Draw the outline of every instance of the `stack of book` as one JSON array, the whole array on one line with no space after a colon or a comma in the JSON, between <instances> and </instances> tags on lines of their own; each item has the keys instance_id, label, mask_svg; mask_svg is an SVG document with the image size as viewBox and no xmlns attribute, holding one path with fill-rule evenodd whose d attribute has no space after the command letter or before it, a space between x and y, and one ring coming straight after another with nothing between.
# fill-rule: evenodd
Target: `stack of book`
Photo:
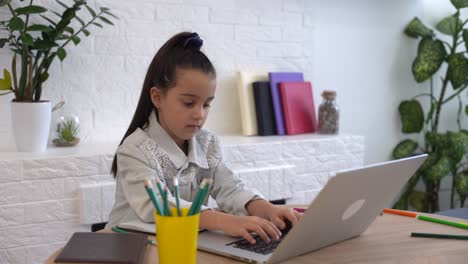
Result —
<instances>
[{"instance_id":1,"label":"stack of book","mask_svg":"<svg viewBox=\"0 0 468 264\"><path fill-rule=\"evenodd\" d=\"M289 135L307 133L312 133L316 131L317 125L312 89L312 84L308 81L304 81L303 73L299 72L271 72L267 73L255 72L239 72L239 99L241 112L242 128L242 133L249 136L254 135Z\"/></svg>"}]
</instances>

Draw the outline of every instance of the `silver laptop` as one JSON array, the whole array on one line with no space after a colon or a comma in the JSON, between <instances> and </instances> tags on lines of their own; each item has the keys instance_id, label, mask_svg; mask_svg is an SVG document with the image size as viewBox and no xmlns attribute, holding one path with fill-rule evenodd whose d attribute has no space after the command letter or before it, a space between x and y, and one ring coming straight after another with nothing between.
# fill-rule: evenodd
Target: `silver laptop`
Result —
<instances>
[{"instance_id":1,"label":"silver laptop","mask_svg":"<svg viewBox=\"0 0 468 264\"><path fill-rule=\"evenodd\" d=\"M202 250L252 263L275 263L319 249L357 236L363 233L385 207L389 207L394 199L408 180L422 164L428 155L424 154L403 159L381 163L360 168L337 172L327 183L305 212L301 220L284 235L281 240L273 244L263 243L258 237L256 246L251 246L246 240L227 236L220 232L210 231L201 232L199 236L198 247Z\"/></svg>"}]
</instances>

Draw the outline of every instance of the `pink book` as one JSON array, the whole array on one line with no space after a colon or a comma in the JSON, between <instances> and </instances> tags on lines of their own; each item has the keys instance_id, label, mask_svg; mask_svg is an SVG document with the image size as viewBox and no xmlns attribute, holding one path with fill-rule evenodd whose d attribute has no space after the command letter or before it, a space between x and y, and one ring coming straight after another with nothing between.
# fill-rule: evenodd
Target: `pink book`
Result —
<instances>
[{"instance_id":1,"label":"pink book","mask_svg":"<svg viewBox=\"0 0 468 264\"><path fill-rule=\"evenodd\" d=\"M307 133L312 133L316 131L317 125L313 96L312 91L312 87L310 82L280 82L279 87L285 124L286 132L289 135Z\"/></svg>"}]
</instances>

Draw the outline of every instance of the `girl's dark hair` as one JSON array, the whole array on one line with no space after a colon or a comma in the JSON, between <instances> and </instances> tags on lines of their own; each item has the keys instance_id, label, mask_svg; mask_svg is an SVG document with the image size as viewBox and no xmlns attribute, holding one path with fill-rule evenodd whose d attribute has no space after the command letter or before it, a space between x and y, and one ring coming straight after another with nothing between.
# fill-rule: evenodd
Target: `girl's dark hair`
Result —
<instances>
[{"instance_id":1,"label":"girl's dark hair","mask_svg":"<svg viewBox=\"0 0 468 264\"><path fill-rule=\"evenodd\" d=\"M154 57L148 69L143 85L138 104L131 122L126 132L119 145L120 146L128 136L134 132L138 128L143 128L147 125L148 119L152 111L158 112L152 102L150 96L150 89L155 86L165 92L176 85L176 69L196 69L208 74L216 75L216 72L211 62L208 58L200 49L203 43L197 33L182 32L169 39L158 51ZM115 178L117 170L117 155L115 154L112 165L111 172Z\"/></svg>"}]
</instances>

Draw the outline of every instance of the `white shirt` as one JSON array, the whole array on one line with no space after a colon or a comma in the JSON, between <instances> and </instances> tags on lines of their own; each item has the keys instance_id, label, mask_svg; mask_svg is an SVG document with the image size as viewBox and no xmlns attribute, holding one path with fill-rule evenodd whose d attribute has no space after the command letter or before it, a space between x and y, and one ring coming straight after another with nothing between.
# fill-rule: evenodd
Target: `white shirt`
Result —
<instances>
[{"instance_id":1,"label":"white shirt","mask_svg":"<svg viewBox=\"0 0 468 264\"><path fill-rule=\"evenodd\" d=\"M188 142L188 156L179 148L175 142L159 124L154 111L150 116L148 125L143 130L139 128L125 139L117 151L117 163L115 203L109 217L108 228L123 223L138 220L145 222L154 222L154 207L144 188L144 179L153 179L157 177L166 184L169 190L173 193L173 176L177 175L179 182L179 191L181 207L189 207L194 199L203 178L213 178L213 184L209 194L217 202L219 209L230 214L248 215L245 206L250 200L263 198L260 194L248 189L241 181L225 164L222 159L222 153L219 140L214 134L202 129ZM170 204L175 205L175 200L173 196L168 194ZM203 206L202 211L209 208Z\"/></svg>"}]
</instances>

